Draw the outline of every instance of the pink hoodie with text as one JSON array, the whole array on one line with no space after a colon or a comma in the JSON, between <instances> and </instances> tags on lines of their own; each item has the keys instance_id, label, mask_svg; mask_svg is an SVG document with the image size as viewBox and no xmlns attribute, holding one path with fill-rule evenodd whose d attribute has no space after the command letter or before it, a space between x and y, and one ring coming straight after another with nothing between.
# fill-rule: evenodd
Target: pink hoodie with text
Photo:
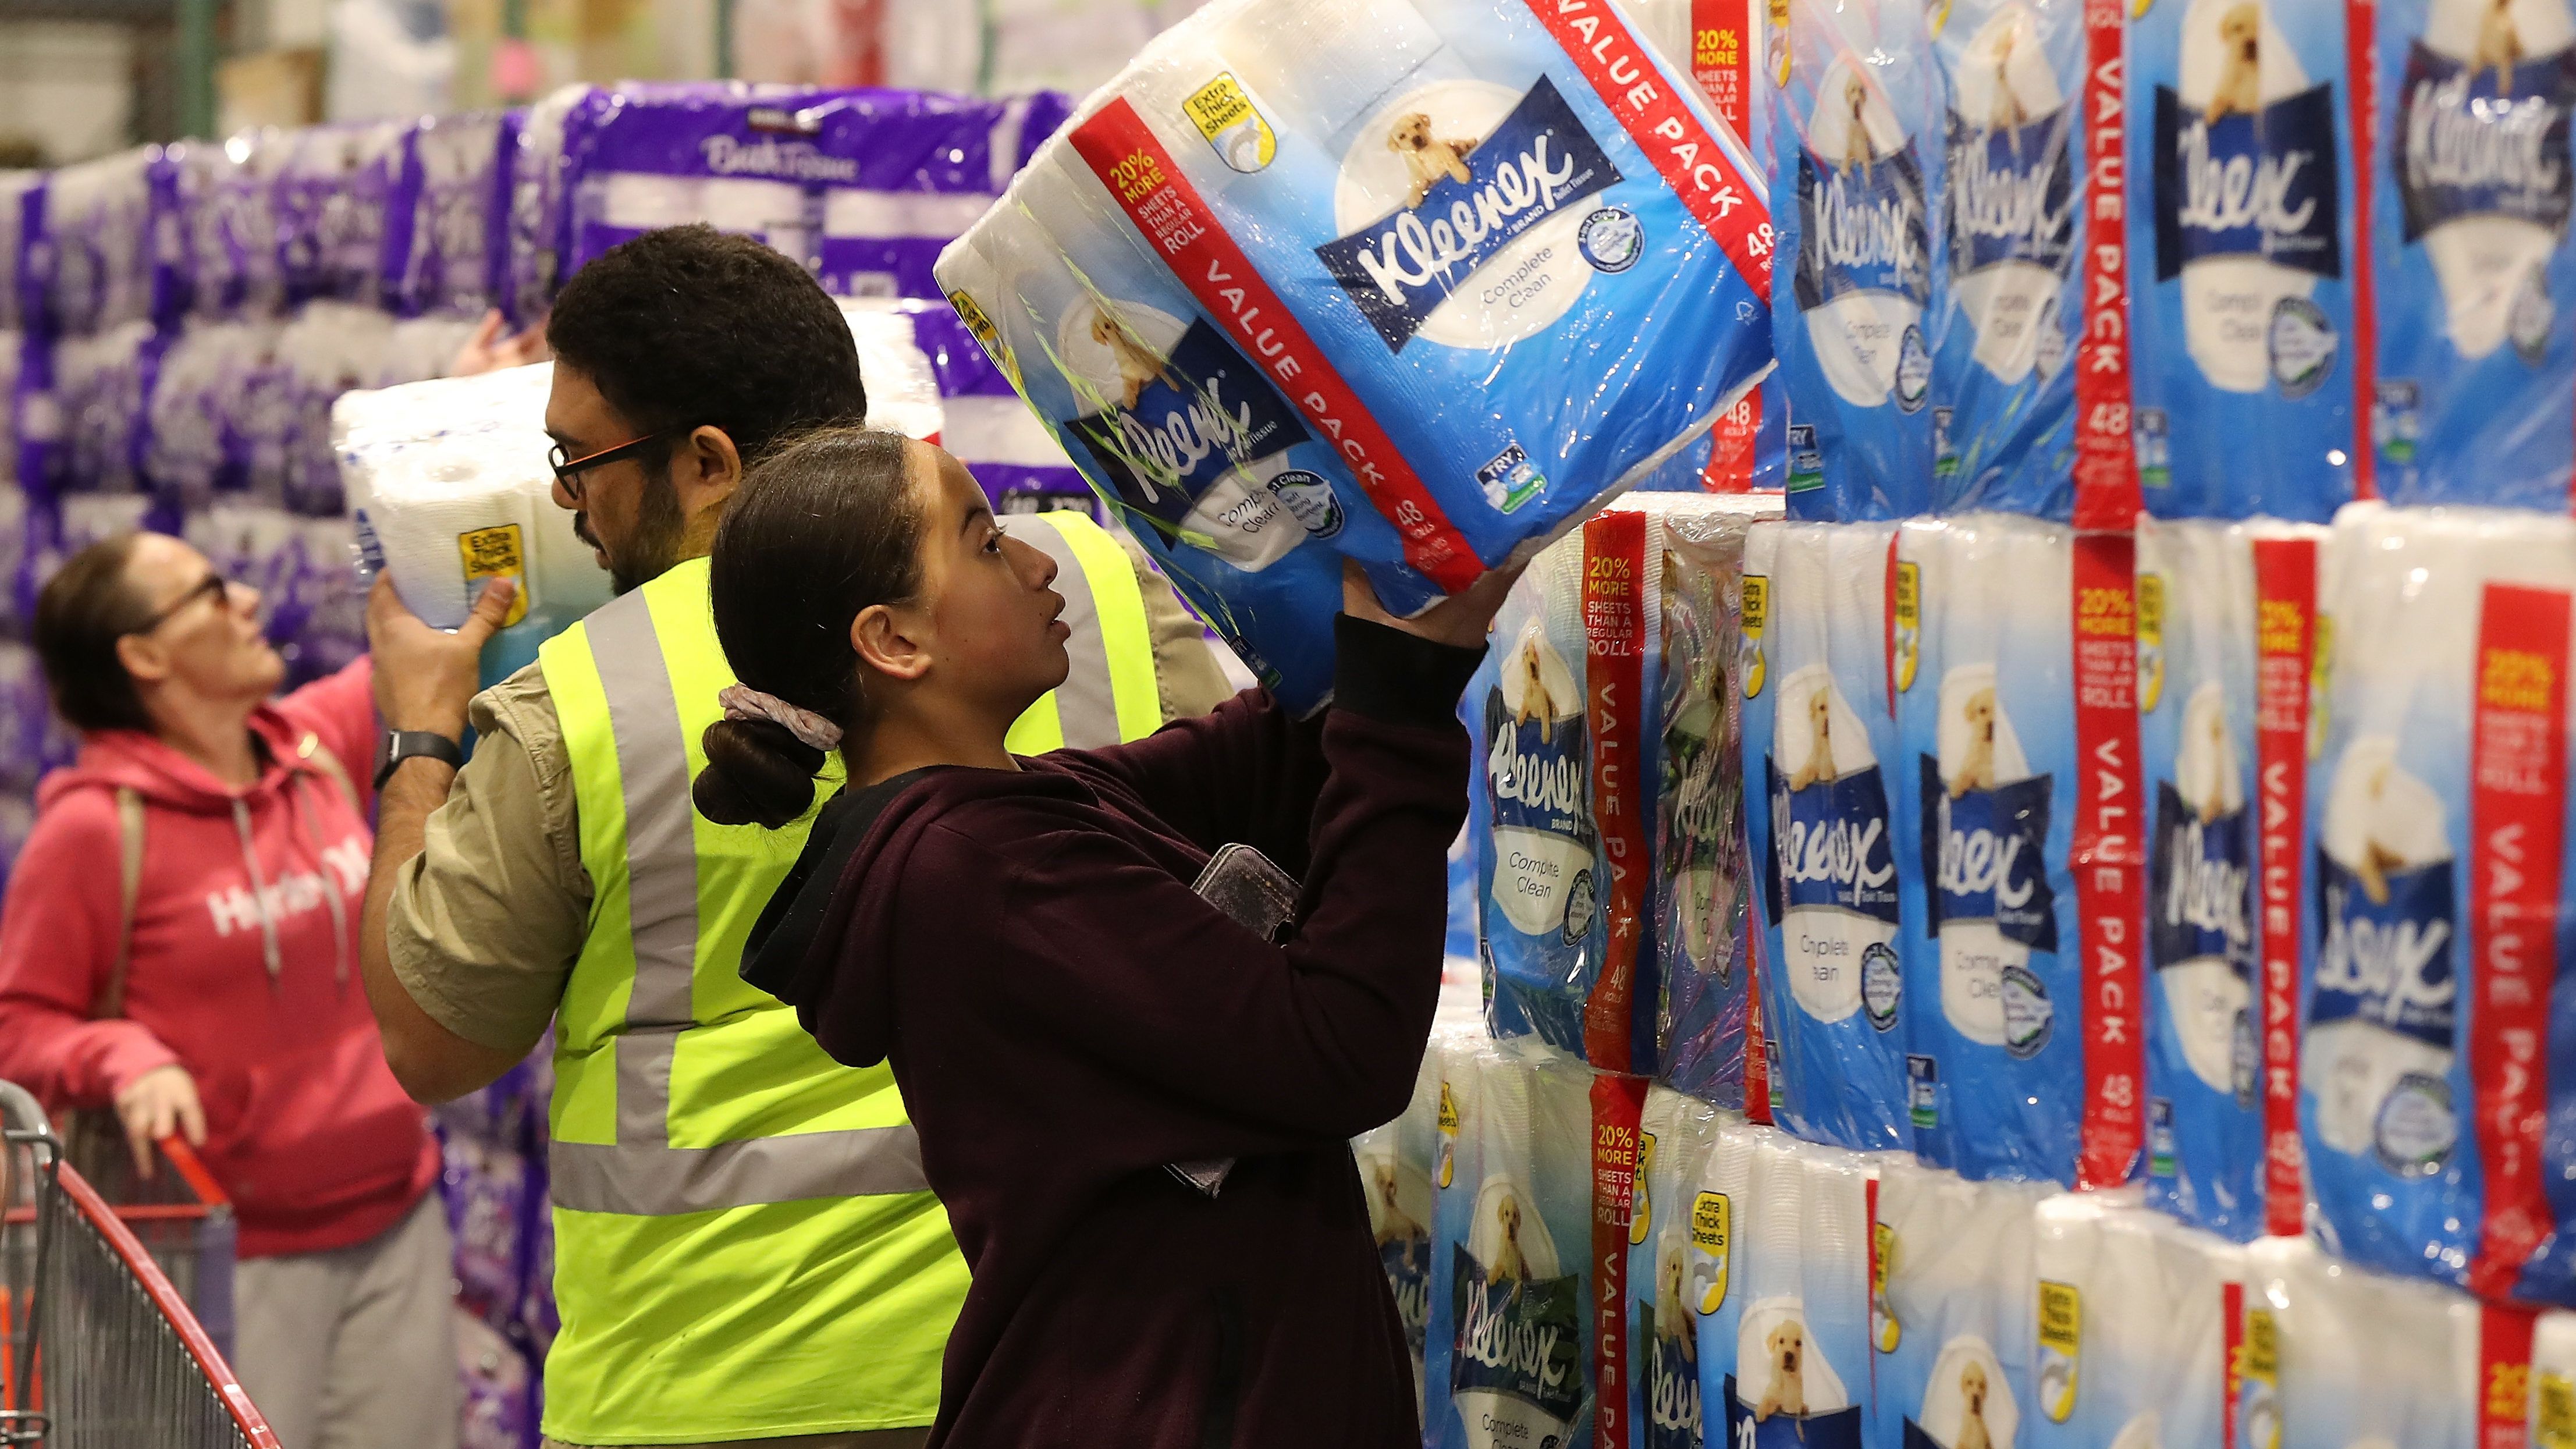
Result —
<instances>
[{"instance_id":1,"label":"pink hoodie with text","mask_svg":"<svg viewBox=\"0 0 2576 1449\"><path fill-rule=\"evenodd\" d=\"M269 759L258 782L235 791L150 734L112 730L87 736L77 762L42 782L39 819L10 877L0 920L0 1073L60 1107L101 1107L142 1073L175 1061L194 1076L207 1118L206 1164L235 1203L242 1258L327 1250L367 1240L397 1222L435 1182L440 1161L423 1112L391 1077L359 974L357 935L372 843L363 797L377 728L364 661L261 708L249 721ZM120 786L145 801L145 858L122 1018L92 1021L91 1010L114 964L121 912ZM359 808L304 748L309 738L333 751L362 797Z\"/></svg>"}]
</instances>

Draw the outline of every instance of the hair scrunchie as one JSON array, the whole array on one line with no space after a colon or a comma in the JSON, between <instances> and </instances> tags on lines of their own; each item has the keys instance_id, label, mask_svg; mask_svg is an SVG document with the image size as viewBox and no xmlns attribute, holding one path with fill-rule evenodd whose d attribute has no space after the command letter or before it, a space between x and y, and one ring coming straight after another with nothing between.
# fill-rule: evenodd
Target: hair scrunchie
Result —
<instances>
[{"instance_id":1,"label":"hair scrunchie","mask_svg":"<svg viewBox=\"0 0 2576 1449\"><path fill-rule=\"evenodd\" d=\"M728 719L741 720L762 719L781 725L807 747L827 753L837 748L842 741L842 730L818 714L799 708L768 694L738 683L722 690L718 697Z\"/></svg>"}]
</instances>

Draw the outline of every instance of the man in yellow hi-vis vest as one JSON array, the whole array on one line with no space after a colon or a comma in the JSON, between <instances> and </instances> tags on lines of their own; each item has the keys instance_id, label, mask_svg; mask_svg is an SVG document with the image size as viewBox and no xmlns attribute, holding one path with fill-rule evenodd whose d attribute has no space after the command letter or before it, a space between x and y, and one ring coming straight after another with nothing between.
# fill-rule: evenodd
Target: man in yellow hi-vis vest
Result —
<instances>
[{"instance_id":1,"label":"man in yellow hi-vis vest","mask_svg":"<svg viewBox=\"0 0 2576 1449\"><path fill-rule=\"evenodd\" d=\"M545 646L536 665L473 697L474 651L507 602L488 599L431 668L382 681L378 699L390 729L365 939L365 979L395 1075L416 1098L441 1101L484 1086L525 1055L551 1019L556 1029L549 1157L561 1330L546 1362L544 1434L555 1445L917 1443L935 1414L941 1354L966 1278L890 1072L831 1063L782 1004L738 978L747 933L796 858L814 816L785 832L712 825L689 802L704 733L733 677L712 630L704 553L745 468L796 428L864 412L855 348L835 306L796 264L755 244L692 227L648 234L593 261L564 290L547 328L558 359L547 413L560 503L618 580L619 598ZM1074 632L1072 676L1014 731L1015 749L1114 743L1214 705L1227 691L1197 626L1137 553L1085 518L1053 513L1013 520L1013 533L1054 555ZM369 612L378 639L426 631L381 584ZM456 741L470 722L481 743L458 773ZM817 809L838 780L835 761L814 794Z\"/></svg>"}]
</instances>

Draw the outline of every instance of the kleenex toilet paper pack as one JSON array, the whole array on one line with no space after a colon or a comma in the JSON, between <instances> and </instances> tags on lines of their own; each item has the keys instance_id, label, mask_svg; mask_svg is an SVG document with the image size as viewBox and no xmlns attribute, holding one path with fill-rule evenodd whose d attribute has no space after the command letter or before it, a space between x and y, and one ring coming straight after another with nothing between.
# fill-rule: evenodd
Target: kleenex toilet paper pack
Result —
<instances>
[{"instance_id":1,"label":"kleenex toilet paper pack","mask_svg":"<svg viewBox=\"0 0 2576 1449\"><path fill-rule=\"evenodd\" d=\"M1457 590L1525 544L1549 538L1649 472L1714 422L1767 368L1768 220L1762 190L1739 146L1710 119L1688 80L1666 71L1608 4L1441 0L1359 6L1340 0L1266 0L1212 9L1164 34L1040 155L1089 169L1206 312L1283 384L1307 428L1331 439L1376 508L1406 540L1406 561L1444 590Z\"/></svg>"},{"instance_id":2,"label":"kleenex toilet paper pack","mask_svg":"<svg viewBox=\"0 0 2576 1449\"><path fill-rule=\"evenodd\" d=\"M1422 1386L1423 1359L1430 1316L1431 1234L1440 1157L1442 1089L1446 1063L1469 1048L1455 1037L1434 1037L1418 1071L1415 1095L1399 1118L1354 1140L1354 1153L1367 1199L1372 1234L1414 1359L1418 1394Z\"/></svg>"},{"instance_id":3,"label":"kleenex toilet paper pack","mask_svg":"<svg viewBox=\"0 0 2576 1449\"><path fill-rule=\"evenodd\" d=\"M1659 1084L1647 1090L1638 1128L1638 1165L1629 1218L1626 1315L1630 1444L1645 1449L1701 1449L1708 1441L1699 1380L1698 1310L1711 1285L1704 1274L1695 1273L1692 1252L1693 1202L1717 1138L1719 1110Z\"/></svg>"},{"instance_id":4,"label":"kleenex toilet paper pack","mask_svg":"<svg viewBox=\"0 0 2576 1449\"><path fill-rule=\"evenodd\" d=\"M1920 606L1919 650L1900 642L1895 667L1907 789L1919 820L1919 934L1904 952L1916 1148L1928 1161L1976 1178L2074 1181L2087 1097L2085 1005L2070 854L2077 761L2071 530L2061 525L1994 512L1903 526L1896 545L1899 584Z\"/></svg>"},{"instance_id":5,"label":"kleenex toilet paper pack","mask_svg":"<svg viewBox=\"0 0 2576 1449\"><path fill-rule=\"evenodd\" d=\"M2230 1434L2235 1422L2230 1398L2241 1331L2242 1249L2136 1206L2127 1194L2087 1193L2048 1196L2033 1210L2035 1293L2030 1318L2033 1397L2023 1400L2020 1441L2037 1449L2130 1449L2237 1444L2278 1449L2274 1440Z\"/></svg>"},{"instance_id":6,"label":"kleenex toilet paper pack","mask_svg":"<svg viewBox=\"0 0 2576 1449\"><path fill-rule=\"evenodd\" d=\"M1600 913L1604 891L1593 805L1580 547L1546 549L1516 584L1494 623L1494 676L1482 700L1470 702L1481 711L1482 779L1489 815L1480 851L1482 937L1497 999L1507 1001L1542 1041L1577 1051L1584 1040L1586 985L1597 976L1604 944Z\"/></svg>"},{"instance_id":7,"label":"kleenex toilet paper pack","mask_svg":"<svg viewBox=\"0 0 2576 1449\"><path fill-rule=\"evenodd\" d=\"M1723 1399L1727 1444L1758 1449L1856 1449L1869 1440L1867 1425L1872 1409L1870 1193L1876 1163L1864 1154L1813 1145L1774 1132L1761 1138L1752 1167L1753 1227L1727 1289L1746 1294L1738 1322L1733 1369Z\"/></svg>"},{"instance_id":8,"label":"kleenex toilet paper pack","mask_svg":"<svg viewBox=\"0 0 2576 1449\"><path fill-rule=\"evenodd\" d=\"M1328 433L1310 424L1280 387L1156 260L1088 169L1062 166L1063 152L1050 150L1025 171L993 213L949 250L943 267L960 317L1107 502L1254 672L1297 709L1320 705L1331 686L1331 640L1324 623L1340 606L1340 555L1368 563L1383 602L1399 614L1416 613L1437 595L1402 562L1404 545L1353 479Z\"/></svg>"},{"instance_id":9,"label":"kleenex toilet paper pack","mask_svg":"<svg viewBox=\"0 0 2576 1449\"><path fill-rule=\"evenodd\" d=\"M2146 938L2151 999L2148 1015L2149 1201L2185 1220L2244 1242L2262 1230L2265 1135L2261 1000L2258 990L2256 725L2257 603L2252 536L2245 526L2207 520L2142 522L2137 529L2136 574L2140 602L2138 703L2144 778L2149 782Z\"/></svg>"},{"instance_id":10,"label":"kleenex toilet paper pack","mask_svg":"<svg viewBox=\"0 0 2576 1449\"><path fill-rule=\"evenodd\" d=\"M2568 1085L2551 1069L2570 1041L2563 844L2567 837L2567 703L2571 594L2576 594L2576 524L2564 517L2468 508L2426 510L2354 505L2337 523L2327 571L2333 643L2321 754L2310 773L2310 957L2302 998L2301 1125L2318 1229L2335 1251L2374 1269L2436 1277L2486 1295L2576 1302L2576 1276L2560 1224L2576 1215L2565 1134L2541 1127L2562 1112Z\"/></svg>"},{"instance_id":11,"label":"kleenex toilet paper pack","mask_svg":"<svg viewBox=\"0 0 2576 1449\"><path fill-rule=\"evenodd\" d=\"M2576 177L2569 167L2569 118L2576 101L2576 15L2563 0L2387 0L2376 7L2377 126L2385 170L2374 180L2371 218L2378 371L2371 425L2380 494L2395 503L2488 503L2566 512L2576 440L2576 396L2567 383L2576 361L2576 266L2567 230Z\"/></svg>"},{"instance_id":12,"label":"kleenex toilet paper pack","mask_svg":"<svg viewBox=\"0 0 2576 1449\"><path fill-rule=\"evenodd\" d=\"M1780 251L1793 262L1774 271L1775 339L1789 409L1788 448L1822 466L1790 474L1788 497L1792 516L1846 520L1897 518L1929 510L1932 499L1932 358L1928 338L1936 265L1937 194L1943 169L1941 76L1933 61L1921 5L1787 3L1785 83L1767 88L1782 200L1775 213Z\"/></svg>"},{"instance_id":13,"label":"kleenex toilet paper pack","mask_svg":"<svg viewBox=\"0 0 2576 1449\"><path fill-rule=\"evenodd\" d=\"M1881 1288L1874 1297L1873 1329L1876 1443L1913 1449L1965 1449L2013 1445L2037 1416L2031 1357L2034 1285L2034 1209L2051 1189L2035 1184L1968 1182L1946 1171L1891 1157L1880 1163L1873 1242Z\"/></svg>"},{"instance_id":14,"label":"kleenex toilet paper pack","mask_svg":"<svg viewBox=\"0 0 2576 1449\"><path fill-rule=\"evenodd\" d=\"M2357 354L2353 312L2351 181L2345 6L2275 0L2153 0L2133 8L2129 28L2128 214L2132 423L2145 502L2159 516L2241 518L2259 514L2322 523L2352 494L2353 368L2371 365Z\"/></svg>"},{"instance_id":15,"label":"kleenex toilet paper pack","mask_svg":"<svg viewBox=\"0 0 2576 1449\"><path fill-rule=\"evenodd\" d=\"M2385 1277L2327 1255L2308 1239L2265 1237L2247 1248L2237 1443L2293 1449L2477 1449L2521 1442L2534 1319L2527 1310L2493 1307L2435 1285Z\"/></svg>"},{"instance_id":16,"label":"kleenex toilet paper pack","mask_svg":"<svg viewBox=\"0 0 2576 1449\"><path fill-rule=\"evenodd\" d=\"M1804 1137L1867 1151L1909 1147L1903 960L1919 900L1908 887L1919 856L1909 848L1911 782L1891 710L1887 598L1893 525L1766 522L1749 535L1744 569L1742 666L1744 778L1760 794L1747 816L1761 931L1760 983L1764 1033L1779 1124Z\"/></svg>"},{"instance_id":17,"label":"kleenex toilet paper pack","mask_svg":"<svg viewBox=\"0 0 2576 1449\"><path fill-rule=\"evenodd\" d=\"M2077 257L2082 244L2085 187L2079 107L2085 58L2084 7L2078 0L1959 0L1934 10L1934 51L1946 82L1948 142L1942 196L1948 276L1935 298L1933 389L1936 491L1943 509L1999 509L2064 519L2071 509L2075 329L2082 302Z\"/></svg>"},{"instance_id":18,"label":"kleenex toilet paper pack","mask_svg":"<svg viewBox=\"0 0 2576 1449\"><path fill-rule=\"evenodd\" d=\"M1741 595L1745 542L1753 516L1747 509L1671 515L1665 525L1659 701L1660 782L1655 810L1652 938L1663 992L1657 1035L1665 1080L1707 1101L1742 1106L1747 1022L1751 1001L1747 932L1753 876L1745 846L1741 727Z\"/></svg>"},{"instance_id":19,"label":"kleenex toilet paper pack","mask_svg":"<svg viewBox=\"0 0 2576 1449\"><path fill-rule=\"evenodd\" d=\"M1688 1191L1687 1289L1694 1318L1699 1405L1704 1440L1725 1447L1736 1442L1729 1406L1733 1401L1739 1339L1749 1282L1746 1273L1758 1220L1754 1187L1760 1144L1781 1134L1725 1113L1712 1124L1705 1158Z\"/></svg>"},{"instance_id":20,"label":"kleenex toilet paper pack","mask_svg":"<svg viewBox=\"0 0 2576 1449\"><path fill-rule=\"evenodd\" d=\"M1503 1044L1477 1054L1473 1123L1463 1125L1457 1155L1440 1188L1435 1254L1447 1259L1446 1376L1430 1378L1425 1443L1433 1449L1511 1449L1554 1441L1563 1449L1587 1449L1592 1444L1594 1299L1591 1074L1577 1062L1541 1047Z\"/></svg>"}]
</instances>

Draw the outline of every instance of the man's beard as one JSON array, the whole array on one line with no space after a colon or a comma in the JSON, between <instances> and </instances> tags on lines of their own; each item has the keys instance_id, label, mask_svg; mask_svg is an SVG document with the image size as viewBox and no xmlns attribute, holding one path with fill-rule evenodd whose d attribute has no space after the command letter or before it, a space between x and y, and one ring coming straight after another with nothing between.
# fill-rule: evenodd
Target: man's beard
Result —
<instances>
[{"instance_id":1,"label":"man's beard","mask_svg":"<svg viewBox=\"0 0 2576 1449\"><path fill-rule=\"evenodd\" d=\"M666 475L650 478L639 501L637 517L631 535L619 550L606 550L590 526L587 511L575 512L573 528L580 542L609 555L613 593L621 596L661 575L683 559L686 525L675 486Z\"/></svg>"}]
</instances>

